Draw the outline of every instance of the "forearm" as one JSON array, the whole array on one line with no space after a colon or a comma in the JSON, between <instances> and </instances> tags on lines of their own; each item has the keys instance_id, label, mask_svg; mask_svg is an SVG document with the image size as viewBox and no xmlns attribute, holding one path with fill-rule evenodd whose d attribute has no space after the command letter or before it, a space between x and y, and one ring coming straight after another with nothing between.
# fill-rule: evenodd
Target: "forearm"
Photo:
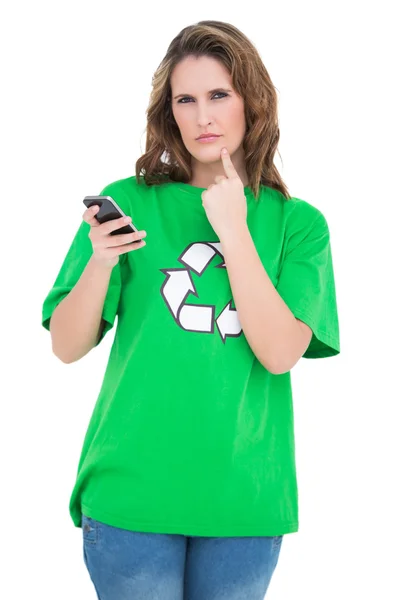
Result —
<instances>
[{"instance_id":1,"label":"forearm","mask_svg":"<svg viewBox=\"0 0 400 600\"><path fill-rule=\"evenodd\" d=\"M275 288L259 257L247 225L235 231L226 234L220 240L236 308L241 326L249 344L259 361L272 373L279 372L281 365L290 362L291 343L300 334L298 324L294 316Z\"/></svg>"},{"instance_id":2,"label":"forearm","mask_svg":"<svg viewBox=\"0 0 400 600\"><path fill-rule=\"evenodd\" d=\"M69 363L77 361L89 352L97 343L101 330L102 322L101 318L105 299L107 293L112 267L106 267L95 262L91 256L80 278L68 295L60 302L53 312L50 322L53 353L64 362Z\"/></svg>"}]
</instances>

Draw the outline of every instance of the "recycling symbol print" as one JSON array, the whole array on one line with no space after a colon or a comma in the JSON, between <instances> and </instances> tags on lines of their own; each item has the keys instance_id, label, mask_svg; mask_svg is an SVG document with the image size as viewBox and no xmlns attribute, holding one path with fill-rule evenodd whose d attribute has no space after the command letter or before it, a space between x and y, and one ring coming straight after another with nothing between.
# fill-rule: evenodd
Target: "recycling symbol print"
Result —
<instances>
[{"instance_id":1,"label":"recycling symbol print","mask_svg":"<svg viewBox=\"0 0 400 600\"><path fill-rule=\"evenodd\" d=\"M219 242L196 242L188 245L177 261L183 264L184 268L159 269L167 276L161 288L161 293L177 325L188 331L203 333L215 333L214 322L224 344L227 337L237 337L241 335L242 329L236 309L232 308L232 301L231 299L216 317L216 309L215 305L195 304L196 305L186 304L186 300L189 294L199 297L194 285L191 271L200 276L204 273L213 259L217 255L224 259ZM214 267L227 269L224 262Z\"/></svg>"}]
</instances>

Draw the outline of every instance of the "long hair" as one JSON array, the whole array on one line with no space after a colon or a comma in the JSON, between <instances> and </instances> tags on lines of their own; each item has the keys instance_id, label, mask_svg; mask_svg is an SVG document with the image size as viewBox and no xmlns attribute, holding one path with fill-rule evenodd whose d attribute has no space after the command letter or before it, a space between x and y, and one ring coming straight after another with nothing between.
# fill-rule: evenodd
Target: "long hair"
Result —
<instances>
[{"instance_id":1,"label":"long hair","mask_svg":"<svg viewBox=\"0 0 400 600\"><path fill-rule=\"evenodd\" d=\"M270 77L255 47L245 35L232 25L221 21L203 20L193 25L187 26L172 40L162 61L152 77L152 89L147 110L147 132L145 152L136 162L136 177L139 184L141 175L147 185L159 184L168 181L189 182L192 176L191 157L183 142L172 112L170 78L173 70L180 61L189 56L199 57L206 56L219 60L229 72L235 92L244 99L246 130L243 143L245 166L249 181L249 186L257 200L261 184L279 190L287 200L291 197L287 188L273 162L280 135L278 123L278 103L277 94Z\"/></svg>"}]
</instances>

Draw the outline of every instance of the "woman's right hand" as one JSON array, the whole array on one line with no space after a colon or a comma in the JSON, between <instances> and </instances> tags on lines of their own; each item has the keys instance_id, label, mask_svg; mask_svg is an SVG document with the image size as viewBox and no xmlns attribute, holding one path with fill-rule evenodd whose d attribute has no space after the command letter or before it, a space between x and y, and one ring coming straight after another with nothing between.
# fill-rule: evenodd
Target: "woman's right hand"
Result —
<instances>
[{"instance_id":1,"label":"woman's right hand","mask_svg":"<svg viewBox=\"0 0 400 600\"><path fill-rule=\"evenodd\" d=\"M139 243L135 240L143 239L148 234L144 231L140 231L126 234L109 235L111 231L118 229L127 224L123 217L105 222L100 224L94 216L99 211L99 206L95 205L85 210L82 218L91 226L89 234L93 249L93 257L96 262L108 267L114 267L119 261L119 255L142 248L146 244L145 240Z\"/></svg>"}]
</instances>

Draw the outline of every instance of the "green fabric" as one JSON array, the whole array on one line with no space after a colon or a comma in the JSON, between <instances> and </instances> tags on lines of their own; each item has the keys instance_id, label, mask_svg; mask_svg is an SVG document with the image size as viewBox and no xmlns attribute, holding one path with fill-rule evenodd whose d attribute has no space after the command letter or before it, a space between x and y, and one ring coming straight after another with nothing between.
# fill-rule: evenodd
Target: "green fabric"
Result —
<instances>
[{"instance_id":1,"label":"green fabric","mask_svg":"<svg viewBox=\"0 0 400 600\"><path fill-rule=\"evenodd\" d=\"M202 188L175 182L149 186L130 177L111 183L100 192L113 197L138 228L147 230L147 246L122 256L114 268L102 315L107 323L103 336L112 328L118 313L116 332L101 388L87 429L69 508L74 525L81 527L81 512L107 524L134 531L205 536L274 536L299 530L292 395L290 372L274 376L255 357L240 327L219 242L206 216L201 199ZM249 229L266 271L293 314L313 328L313 336L304 358L329 357L339 353L339 331L332 260L328 227L322 212L305 201L294 197L287 201L278 191L262 185L260 199L256 201L249 187L245 187ZM53 286L43 304L43 326L47 328L54 308L76 283L92 253L88 225L82 221Z\"/></svg>"},{"instance_id":2,"label":"green fabric","mask_svg":"<svg viewBox=\"0 0 400 600\"><path fill-rule=\"evenodd\" d=\"M63 300L78 281L92 253L92 245L89 237L90 225L82 220L51 290L43 303L42 316L43 326L50 331L50 319L53 312L57 305ZM105 326L100 339L97 344L98 345L105 335L113 326L117 312L121 291L121 265L126 258L126 255L122 255L119 262L112 271L108 289L103 308L102 316L105 320Z\"/></svg>"}]
</instances>

